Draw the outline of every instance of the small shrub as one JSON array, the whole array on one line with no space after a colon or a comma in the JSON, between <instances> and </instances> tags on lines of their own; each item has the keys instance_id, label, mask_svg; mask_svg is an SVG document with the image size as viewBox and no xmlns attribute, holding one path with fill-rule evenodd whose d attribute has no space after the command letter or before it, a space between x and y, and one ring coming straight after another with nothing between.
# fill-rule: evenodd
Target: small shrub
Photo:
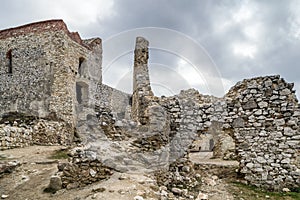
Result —
<instances>
[{"instance_id":1,"label":"small shrub","mask_svg":"<svg viewBox=\"0 0 300 200\"><path fill-rule=\"evenodd\" d=\"M67 150L63 150L62 149L54 151L54 153L48 158L53 159L65 159L69 158L69 156Z\"/></svg>"}]
</instances>

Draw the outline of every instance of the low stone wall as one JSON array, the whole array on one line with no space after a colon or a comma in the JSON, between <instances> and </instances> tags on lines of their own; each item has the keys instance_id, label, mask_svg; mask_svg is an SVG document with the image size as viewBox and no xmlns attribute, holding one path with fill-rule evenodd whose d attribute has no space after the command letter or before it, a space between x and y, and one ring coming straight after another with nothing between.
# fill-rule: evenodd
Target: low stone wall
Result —
<instances>
[{"instance_id":1,"label":"low stone wall","mask_svg":"<svg viewBox=\"0 0 300 200\"><path fill-rule=\"evenodd\" d=\"M74 132L72 128L67 124L65 122L59 121L50 121L42 119L39 119L33 127L33 131L32 138L34 144L45 145L58 145L56 144L65 145L69 145L72 143Z\"/></svg>"},{"instance_id":2,"label":"low stone wall","mask_svg":"<svg viewBox=\"0 0 300 200\"><path fill-rule=\"evenodd\" d=\"M73 139L74 131L70 126L63 121L57 121L42 119L35 119L37 118L27 116L25 121L23 115L23 120L19 119L14 120L10 119L7 121L0 123L0 150L29 146L34 144L43 145L57 145L59 144L64 145L70 145Z\"/></svg>"},{"instance_id":3,"label":"low stone wall","mask_svg":"<svg viewBox=\"0 0 300 200\"><path fill-rule=\"evenodd\" d=\"M0 126L0 135L1 141L0 146L0 150L3 150L13 148L24 147L29 146L33 144L32 137L32 129L31 129L27 127L21 127L8 125L2 124Z\"/></svg>"},{"instance_id":4,"label":"low stone wall","mask_svg":"<svg viewBox=\"0 0 300 200\"><path fill-rule=\"evenodd\" d=\"M72 158L71 162L65 163L60 163L57 168L59 169L58 174L61 179L63 188L72 189L80 187L102 180L108 179L113 173L113 172L110 168L103 165L98 159L88 152L84 151L76 151Z\"/></svg>"}]
</instances>

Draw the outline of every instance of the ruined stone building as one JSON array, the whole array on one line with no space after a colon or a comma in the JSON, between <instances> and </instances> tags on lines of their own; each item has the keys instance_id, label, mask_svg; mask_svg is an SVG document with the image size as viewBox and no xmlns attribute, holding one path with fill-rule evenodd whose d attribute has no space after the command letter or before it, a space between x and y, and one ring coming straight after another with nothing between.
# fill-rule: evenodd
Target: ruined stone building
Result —
<instances>
[{"instance_id":1,"label":"ruined stone building","mask_svg":"<svg viewBox=\"0 0 300 200\"><path fill-rule=\"evenodd\" d=\"M101 38L82 40L78 33L70 33L62 20L49 20L0 31L0 150L37 144L69 144L78 139L87 145L90 150L97 153L106 164L117 162L120 169L124 163L148 163L143 167L150 169L168 164L183 156L189 151L213 151L215 157L226 159L237 159L240 164L240 171L248 182L255 185L272 189L279 189L285 187L300 187L300 110L293 86L278 75L262 77L244 80L238 83L222 98L218 98L201 94L195 89L186 90L177 95L159 98L154 95L151 89L148 67L148 40L137 36L135 49L133 81L133 94L126 94L102 83L102 53ZM113 149L109 141L126 141L132 150L131 154Z\"/></svg>"},{"instance_id":2,"label":"ruined stone building","mask_svg":"<svg viewBox=\"0 0 300 200\"><path fill-rule=\"evenodd\" d=\"M101 84L102 78L101 73L102 50L101 39L97 38L82 40L78 33L70 33L63 20L51 20L49 21L39 22L5 30L0 31L0 72L1 76L0 83L0 114L3 115L14 112L29 114L41 118L47 118L57 121L63 121L62 130L64 133L69 134L63 141L60 135L58 140L54 139L53 143L64 143L72 140L72 133L76 126L83 107L88 108L90 104L96 105L101 104L100 94L105 90L104 95L109 95L114 89ZM10 144L8 143L1 146L21 146L24 144ZM53 129L58 128L54 124ZM47 126L53 126L48 123ZM71 130L63 130L67 128Z\"/></svg>"}]
</instances>

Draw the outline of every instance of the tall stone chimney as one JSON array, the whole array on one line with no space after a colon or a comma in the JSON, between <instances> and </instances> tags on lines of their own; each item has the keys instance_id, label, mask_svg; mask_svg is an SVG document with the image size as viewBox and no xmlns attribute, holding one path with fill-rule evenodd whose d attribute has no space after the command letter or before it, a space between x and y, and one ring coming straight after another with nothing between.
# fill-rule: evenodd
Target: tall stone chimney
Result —
<instances>
[{"instance_id":1,"label":"tall stone chimney","mask_svg":"<svg viewBox=\"0 0 300 200\"><path fill-rule=\"evenodd\" d=\"M132 117L134 121L139 122L142 124L146 124L148 120L147 121L147 116L145 114L145 109L147 108L148 102L149 97L153 96L153 93L151 89L149 76L148 65L148 60L149 56L148 49L149 43L145 38L141 37L137 37L136 42L134 60L133 83L132 109Z\"/></svg>"}]
</instances>

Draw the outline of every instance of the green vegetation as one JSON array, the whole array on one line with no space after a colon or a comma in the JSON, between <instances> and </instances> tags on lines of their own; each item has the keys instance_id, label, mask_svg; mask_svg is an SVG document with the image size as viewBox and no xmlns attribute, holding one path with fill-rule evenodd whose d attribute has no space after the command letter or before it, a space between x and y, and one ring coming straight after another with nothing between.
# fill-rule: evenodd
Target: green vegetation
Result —
<instances>
[{"instance_id":1,"label":"green vegetation","mask_svg":"<svg viewBox=\"0 0 300 200\"><path fill-rule=\"evenodd\" d=\"M7 159L5 156L0 154L0 160L4 160Z\"/></svg>"},{"instance_id":2,"label":"green vegetation","mask_svg":"<svg viewBox=\"0 0 300 200\"><path fill-rule=\"evenodd\" d=\"M54 152L49 158L52 159L65 159L69 158L69 156L67 150L61 150L63 149L55 151Z\"/></svg>"},{"instance_id":3,"label":"green vegetation","mask_svg":"<svg viewBox=\"0 0 300 200\"><path fill-rule=\"evenodd\" d=\"M264 199L277 200L299 200L300 198L300 189L298 188L293 189L291 192L272 192L253 186L246 185L238 182L233 182L231 186L232 191L231 189L233 195L241 199L250 200Z\"/></svg>"}]
</instances>

